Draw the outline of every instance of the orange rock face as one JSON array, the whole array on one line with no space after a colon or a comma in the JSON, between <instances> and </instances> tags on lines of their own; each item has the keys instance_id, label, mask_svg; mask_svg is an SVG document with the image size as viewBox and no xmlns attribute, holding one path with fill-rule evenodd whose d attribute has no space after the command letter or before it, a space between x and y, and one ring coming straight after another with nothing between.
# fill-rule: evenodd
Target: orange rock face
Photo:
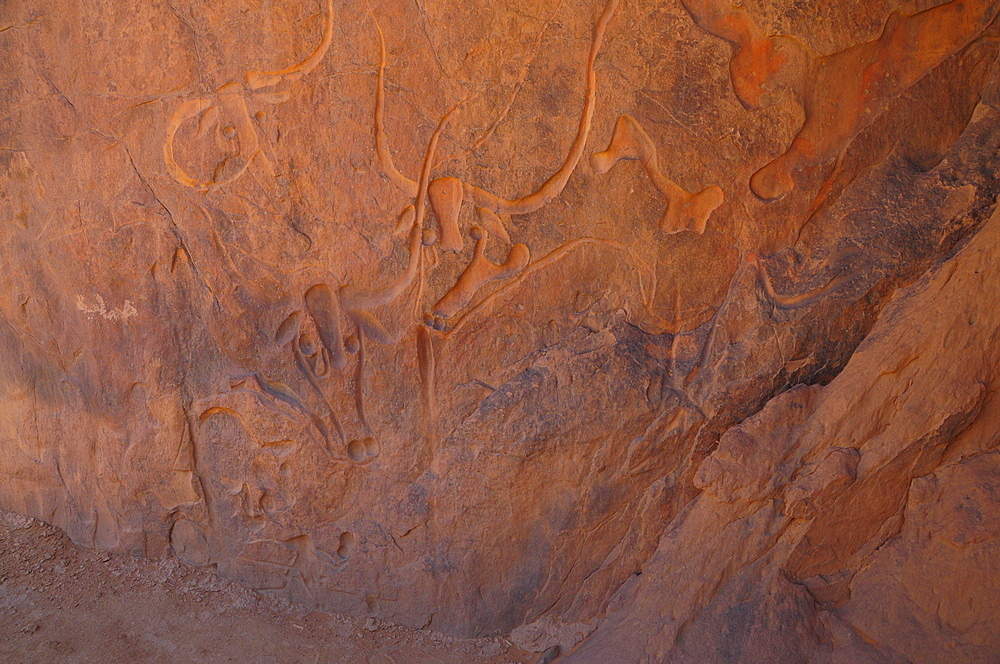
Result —
<instances>
[{"instance_id":1,"label":"orange rock face","mask_svg":"<svg viewBox=\"0 0 1000 664\"><path fill-rule=\"evenodd\" d=\"M299 602L464 635L511 633L526 648L571 662L989 661L999 656L997 402L1000 270L998 12L996 1L829 3L712 0L474 3L447 0L367 6L350 1L111 3L10 0L0 8L0 492L0 507L53 522L84 545L208 565L250 587Z\"/></svg>"}]
</instances>

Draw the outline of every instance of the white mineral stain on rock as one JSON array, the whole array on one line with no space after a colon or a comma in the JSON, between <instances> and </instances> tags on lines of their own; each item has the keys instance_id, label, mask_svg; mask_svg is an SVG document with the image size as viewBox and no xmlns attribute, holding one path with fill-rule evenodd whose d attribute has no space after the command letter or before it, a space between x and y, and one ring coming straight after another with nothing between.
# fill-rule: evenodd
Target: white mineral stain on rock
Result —
<instances>
[{"instance_id":1,"label":"white mineral stain on rock","mask_svg":"<svg viewBox=\"0 0 1000 664\"><path fill-rule=\"evenodd\" d=\"M124 321L133 316L138 315L138 311L128 299L122 307L108 310L105 302L102 296L98 295L93 296L94 304L89 307L84 296L78 294L76 299L77 309L86 313L89 319L93 320L95 315L99 316L104 319L113 321L118 320Z\"/></svg>"}]
</instances>

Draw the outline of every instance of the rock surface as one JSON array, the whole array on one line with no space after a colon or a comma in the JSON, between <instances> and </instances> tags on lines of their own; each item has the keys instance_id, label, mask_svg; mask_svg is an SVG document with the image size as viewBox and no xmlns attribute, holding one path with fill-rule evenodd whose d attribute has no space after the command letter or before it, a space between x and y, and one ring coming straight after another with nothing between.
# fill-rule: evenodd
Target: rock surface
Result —
<instances>
[{"instance_id":1,"label":"rock surface","mask_svg":"<svg viewBox=\"0 0 1000 664\"><path fill-rule=\"evenodd\" d=\"M1000 4L993 0L838 2L809 7L790 0L720 0L359 3L353 0L80 2L7 0L0 13L0 507L55 524L84 546L210 566L243 585L318 609L370 616L465 637L515 632L537 653L576 662L757 661L990 661L997 658L997 373L1000 156Z\"/></svg>"},{"instance_id":2,"label":"rock surface","mask_svg":"<svg viewBox=\"0 0 1000 664\"><path fill-rule=\"evenodd\" d=\"M366 664L514 664L537 659L501 638L459 640L439 634L421 632L376 620L323 614L254 593L207 570L191 568L172 557L154 561L75 547L62 532L23 516L0 512L0 660L14 664L91 664L95 662L142 662L146 664L245 662L253 664L312 664L316 662L360 662Z\"/></svg>"}]
</instances>

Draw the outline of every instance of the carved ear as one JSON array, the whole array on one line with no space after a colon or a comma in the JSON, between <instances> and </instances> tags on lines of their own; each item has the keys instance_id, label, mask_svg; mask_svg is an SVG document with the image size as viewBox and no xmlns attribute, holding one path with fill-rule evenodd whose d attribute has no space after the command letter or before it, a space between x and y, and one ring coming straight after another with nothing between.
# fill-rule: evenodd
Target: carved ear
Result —
<instances>
[{"instance_id":1,"label":"carved ear","mask_svg":"<svg viewBox=\"0 0 1000 664\"><path fill-rule=\"evenodd\" d=\"M478 222L489 234L498 238L504 242L509 244L511 239L505 227L504 220L492 210L482 207L477 207L476 210ZM504 216L509 219L509 214Z\"/></svg>"},{"instance_id":2,"label":"carved ear","mask_svg":"<svg viewBox=\"0 0 1000 664\"><path fill-rule=\"evenodd\" d=\"M278 328L275 335L275 341L278 346L284 346L296 336L299 330L303 317L303 311L297 310L285 319Z\"/></svg>"},{"instance_id":3,"label":"carved ear","mask_svg":"<svg viewBox=\"0 0 1000 664\"><path fill-rule=\"evenodd\" d=\"M519 243L512 246L504 263L500 265L498 270L493 277L495 279L503 279L512 277L516 275L526 268L530 260L530 250L526 245Z\"/></svg>"},{"instance_id":4,"label":"carved ear","mask_svg":"<svg viewBox=\"0 0 1000 664\"><path fill-rule=\"evenodd\" d=\"M206 135L211 129L215 127L219 119L219 110L217 106L211 105L200 116L195 136L199 138Z\"/></svg>"},{"instance_id":5,"label":"carved ear","mask_svg":"<svg viewBox=\"0 0 1000 664\"><path fill-rule=\"evenodd\" d=\"M283 91L285 92L271 93L258 93L258 98L266 103L275 104L282 103L289 100L291 96L291 91Z\"/></svg>"},{"instance_id":6,"label":"carved ear","mask_svg":"<svg viewBox=\"0 0 1000 664\"><path fill-rule=\"evenodd\" d=\"M618 160L648 160L653 153L652 141L634 118L629 115L623 115L617 120L609 147L604 151L592 154L590 160L591 165L595 172L599 174L606 173Z\"/></svg>"},{"instance_id":7,"label":"carved ear","mask_svg":"<svg viewBox=\"0 0 1000 664\"><path fill-rule=\"evenodd\" d=\"M393 233L394 236L402 237L406 236L411 232L415 219L415 206L411 204L406 206L400 214L396 223Z\"/></svg>"},{"instance_id":8,"label":"carved ear","mask_svg":"<svg viewBox=\"0 0 1000 664\"><path fill-rule=\"evenodd\" d=\"M262 88L274 86L281 82L282 76L268 73L253 71L247 71L245 75L246 84L249 89L255 91Z\"/></svg>"},{"instance_id":9,"label":"carved ear","mask_svg":"<svg viewBox=\"0 0 1000 664\"><path fill-rule=\"evenodd\" d=\"M445 251L460 252L464 246L458 224L461 207L463 200L463 184L458 178L450 177L436 179L429 184L428 193L431 207L438 221L441 249Z\"/></svg>"},{"instance_id":10,"label":"carved ear","mask_svg":"<svg viewBox=\"0 0 1000 664\"><path fill-rule=\"evenodd\" d=\"M350 312L351 319L357 326L359 330L365 338L369 338L382 345L393 345L398 340L391 335L382 323L370 312L363 310L355 310Z\"/></svg>"}]
</instances>

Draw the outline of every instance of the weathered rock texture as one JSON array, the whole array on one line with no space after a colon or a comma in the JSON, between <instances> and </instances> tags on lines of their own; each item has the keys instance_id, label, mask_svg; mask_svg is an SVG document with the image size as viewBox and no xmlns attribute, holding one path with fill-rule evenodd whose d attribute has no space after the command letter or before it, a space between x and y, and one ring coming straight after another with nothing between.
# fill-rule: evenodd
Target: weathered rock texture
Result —
<instances>
[{"instance_id":1,"label":"weathered rock texture","mask_svg":"<svg viewBox=\"0 0 1000 664\"><path fill-rule=\"evenodd\" d=\"M992 661L1000 656L998 378L1000 218L992 215L1000 188L1000 4L995 0L835 2L692 0L468 3L461 0L365 3L352 0L75 2L6 0L0 11L0 507L47 520L88 546L155 556L168 553L294 601L470 636L515 631L524 645L575 662Z\"/></svg>"}]
</instances>

